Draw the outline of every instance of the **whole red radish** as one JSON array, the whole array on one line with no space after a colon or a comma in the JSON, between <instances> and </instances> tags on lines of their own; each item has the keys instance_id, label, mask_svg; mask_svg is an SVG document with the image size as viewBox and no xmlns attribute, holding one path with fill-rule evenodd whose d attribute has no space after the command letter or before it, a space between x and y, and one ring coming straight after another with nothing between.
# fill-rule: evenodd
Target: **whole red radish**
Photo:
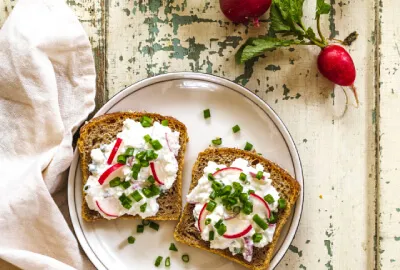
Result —
<instances>
[{"instance_id":1,"label":"whole red radish","mask_svg":"<svg viewBox=\"0 0 400 270\"><path fill-rule=\"evenodd\" d=\"M357 104L359 103L357 94L356 90L354 86L354 82L356 77L356 72L354 64L352 59L350 55L343 47L336 45L328 45L322 49L318 57L318 68L321 73L328 79L336 84L343 86L350 86L354 93Z\"/></svg>"},{"instance_id":2,"label":"whole red radish","mask_svg":"<svg viewBox=\"0 0 400 270\"><path fill-rule=\"evenodd\" d=\"M264 14L269 8L271 6L272 0L220 0L220 7L225 16L233 22L236 23L246 23L250 21L254 23L254 25L258 26L258 18Z\"/></svg>"}]
</instances>

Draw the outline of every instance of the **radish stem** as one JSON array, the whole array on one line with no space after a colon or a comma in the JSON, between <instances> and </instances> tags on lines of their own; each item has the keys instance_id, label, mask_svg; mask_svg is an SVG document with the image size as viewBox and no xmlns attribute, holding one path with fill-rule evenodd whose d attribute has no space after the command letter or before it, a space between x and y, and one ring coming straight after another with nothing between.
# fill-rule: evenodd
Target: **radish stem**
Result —
<instances>
[{"instance_id":1,"label":"radish stem","mask_svg":"<svg viewBox=\"0 0 400 270\"><path fill-rule=\"evenodd\" d=\"M326 41L321 31L320 22L320 15L318 15L317 18L317 30L319 35L322 42L322 43L326 45Z\"/></svg>"},{"instance_id":2,"label":"radish stem","mask_svg":"<svg viewBox=\"0 0 400 270\"><path fill-rule=\"evenodd\" d=\"M354 95L356 102L357 105L354 107L358 108L359 106L359 101L357 92L355 87L353 83L350 87L354 94Z\"/></svg>"}]
</instances>

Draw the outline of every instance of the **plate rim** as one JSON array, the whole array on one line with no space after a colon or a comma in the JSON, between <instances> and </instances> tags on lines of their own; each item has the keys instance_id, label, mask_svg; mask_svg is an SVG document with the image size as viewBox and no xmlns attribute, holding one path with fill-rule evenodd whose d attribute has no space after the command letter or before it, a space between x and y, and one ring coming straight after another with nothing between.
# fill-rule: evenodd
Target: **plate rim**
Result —
<instances>
[{"instance_id":1,"label":"plate rim","mask_svg":"<svg viewBox=\"0 0 400 270\"><path fill-rule=\"evenodd\" d=\"M174 72L159 75L152 77L140 80L124 88L109 99L90 119L104 114L117 103L126 97L140 89L150 85L162 82L183 79L191 79L209 82L224 86L243 95L247 98L254 102L257 101L258 105L273 122L281 134L289 150L293 162L294 168L295 179L300 183L301 189L298 200L295 205L292 222L285 239L270 263L269 269L274 269L281 261L287 252L298 230L302 215L304 203L304 178L302 165L299 153L292 136L287 127L282 120L269 104L254 93L249 89L230 80L219 76L197 72ZM71 221L75 234L80 245L91 262L97 269L107 269L91 248L84 234L78 218L78 212L76 207L75 192L75 175L78 168L79 154L77 148L75 148L68 175L68 205ZM292 230L293 222L295 227Z\"/></svg>"}]
</instances>

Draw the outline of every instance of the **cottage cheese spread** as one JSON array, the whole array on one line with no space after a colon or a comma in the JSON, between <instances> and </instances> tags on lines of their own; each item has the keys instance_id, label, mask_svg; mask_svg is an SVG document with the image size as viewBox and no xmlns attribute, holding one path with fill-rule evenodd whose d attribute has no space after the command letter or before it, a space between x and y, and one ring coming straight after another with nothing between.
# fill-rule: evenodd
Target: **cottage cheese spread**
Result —
<instances>
[{"instance_id":1,"label":"cottage cheese spread","mask_svg":"<svg viewBox=\"0 0 400 270\"><path fill-rule=\"evenodd\" d=\"M144 218L156 215L159 209L157 199L163 191L171 188L177 176L178 164L176 157L180 149L179 140L179 132L173 131L167 126L162 125L158 122L154 122L152 126L146 127L142 126L141 122L135 121L131 119L126 119L123 124L123 130L116 136L122 141L110 165L107 162L116 144L117 139L108 144L104 144L97 148L91 151L92 162L89 166L90 175L84 188L86 202L87 202L90 209L98 211L105 219L113 219L125 214L132 215L139 215ZM108 170L115 165L118 167L102 184L99 181L103 174ZM125 163L122 165L118 165L118 157L125 154L132 150L131 155L125 155ZM155 147L151 144L155 141L160 142ZM152 168L156 171L157 176L154 175ZM154 178L157 178L162 182L154 181ZM134 172L136 169L136 177ZM146 134L149 139L146 139Z\"/></svg>"},{"instance_id":2,"label":"cottage cheese spread","mask_svg":"<svg viewBox=\"0 0 400 270\"><path fill-rule=\"evenodd\" d=\"M193 213L196 221L195 225L201 232L202 239L206 241L210 241L210 247L217 249L229 249L233 255L240 254L248 261L252 261L253 246L261 248L265 246L273 240L278 209L284 205L285 201L281 199L278 192L271 184L270 173L264 172L264 168L260 163L253 167L249 166L248 161L239 157L231 165L228 170L225 165L218 164L210 161L204 171L204 175L199 179L198 184L187 196L188 203L196 203ZM210 203L216 206L213 210L208 212ZM214 182L221 183L217 187ZM234 198L229 203L229 197ZM213 194L213 191L220 190ZM225 193L225 197L220 195ZM253 217L258 214L258 218ZM233 188L224 188L230 186Z\"/></svg>"}]
</instances>

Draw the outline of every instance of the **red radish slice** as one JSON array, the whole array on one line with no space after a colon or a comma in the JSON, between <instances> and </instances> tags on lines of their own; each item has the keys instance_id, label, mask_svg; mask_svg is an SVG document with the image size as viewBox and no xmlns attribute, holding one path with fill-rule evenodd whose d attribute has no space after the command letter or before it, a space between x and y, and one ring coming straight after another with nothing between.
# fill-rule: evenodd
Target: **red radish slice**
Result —
<instances>
[{"instance_id":1,"label":"red radish slice","mask_svg":"<svg viewBox=\"0 0 400 270\"><path fill-rule=\"evenodd\" d=\"M119 217L118 213L116 213L116 209L118 209L120 204L115 198L111 197L100 200L96 200L96 204L100 211L102 212L106 215L110 217Z\"/></svg>"},{"instance_id":2,"label":"red radish slice","mask_svg":"<svg viewBox=\"0 0 400 270\"><path fill-rule=\"evenodd\" d=\"M253 227L251 226L253 225L248 225L248 227L244 230L238 233L234 234L224 234L223 236L224 238L233 239L242 237L250 232Z\"/></svg>"},{"instance_id":3,"label":"red radish slice","mask_svg":"<svg viewBox=\"0 0 400 270\"><path fill-rule=\"evenodd\" d=\"M160 163L150 162L150 166L151 172L156 182L160 185L164 185L164 182L161 181L160 178L162 179L166 178L166 174L163 167L159 165L161 164Z\"/></svg>"},{"instance_id":4,"label":"red radish slice","mask_svg":"<svg viewBox=\"0 0 400 270\"><path fill-rule=\"evenodd\" d=\"M117 139L111 152L109 157L107 161L107 164L112 164L112 160L113 161L116 154L122 142L122 139L121 138L117 138Z\"/></svg>"},{"instance_id":5,"label":"red radish slice","mask_svg":"<svg viewBox=\"0 0 400 270\"><path fill-rule=\"evenodd\" d=\"M267 203L263 198L259 196L254 193L251 193L250 196L256 200L253 201L257 202L257 203L262 205L262 208L266 209L267 215L268 219L269 217L270 219L271 213L270 209ZM258 212L256 211L254 210L254 212ZM254 207L256 206L255 204Z\"/></svg>"},{"instance_id":6,"label":"red radish slice","mask_svg":"<svg viewBox=\"0 0 400 270\"><path fill-rule=\"evenodd\" d=\"M251 177L259 179L256 177L258 175L252 172L250 172ZM260 178L263 180L265 180L265 176L264 175Z\"/></svg>"},{"instance_id":7,"label":"red radish slice","mask_svg":"<svg viewBox=\"0 0 400 270\"><path fill-rule=\"evenodd\" d=\"M235 167L226 167L228 168L224 168L219 170L214 173L213 172L213 176L215 176L220 173L223 172L231 173L238 172L242 172L242 169Z\"/></svg>"},{"instance_id":8,"label":"red radish slice","mask_svg":"<svg viewBox=\"0 0 400 270\"><path fill-rule=\"evenodd\" d=\"M201 233L203 230L205 225L205 221L208 211L206 211L207 203L202 207L202 208L199 215L198 223L198 227Z\"/></svg>"},{"instance_id":9,"label":"red radish slice","mask_svg":"<svg viewBox=\"0 0 400 270\"><path fill-rule=\"evenodd\" d=\"M99 177L98 181L100 184L101 185L108 179L114 178L121 174L120 170L124 165L125 164L116 163L110 167Z\"/></svg>"}]
</instances>

